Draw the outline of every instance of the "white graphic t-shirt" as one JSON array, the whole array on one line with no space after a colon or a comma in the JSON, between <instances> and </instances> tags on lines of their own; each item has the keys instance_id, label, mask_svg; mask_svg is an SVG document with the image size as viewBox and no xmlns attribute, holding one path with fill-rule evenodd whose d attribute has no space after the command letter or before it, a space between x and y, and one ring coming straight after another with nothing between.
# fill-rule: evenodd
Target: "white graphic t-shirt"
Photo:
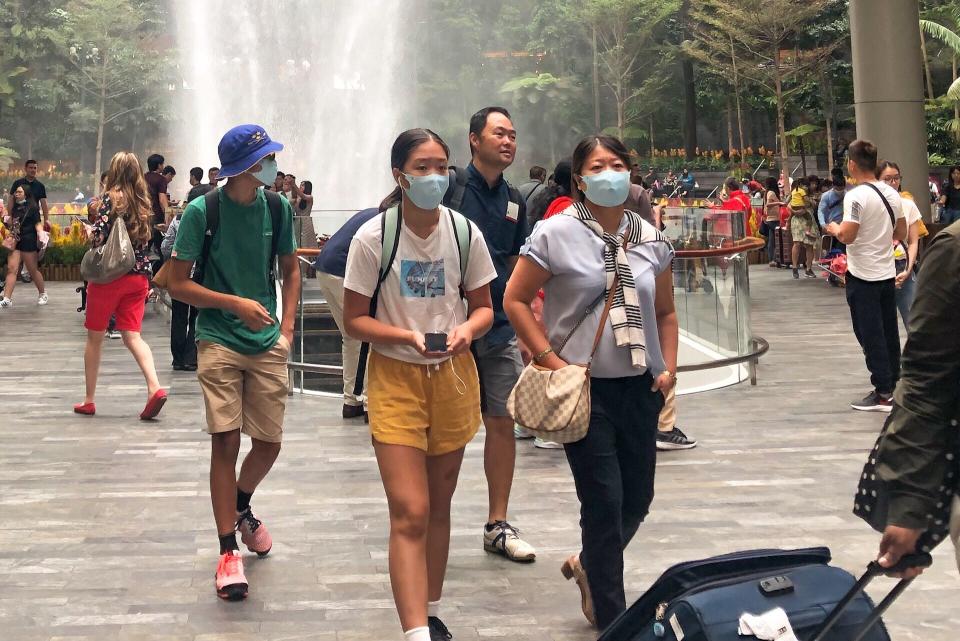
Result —
<instances>
[{"instance_id":1,"label":"white graphic t-shirt","mask_svg":"<svg viewBox=\"0 0 960 641\"><path fill-rule=\"evenodd\" d=\"M458 289L462 282L465 291L472 291L494 280L496 272L482 235L478 228L471 222L472 236L466 277L461 279L459 249L448 209L441 206L441 216L436 229L424 240L402 224L397 253L389 273L380 290L376 319L392 326L413 330L421 333L442 332L449 334L467 319L467 309ZM372 298L379 274L382 243L380 214L363 225L352 239L346 266L344 288ZM371 348L383 355L407 362L421 364L438 363L442 360L425 358L410 346L373 344Z\"/></svg>"},{"instance_id":2,"label":"white graphic t-shirt","mask_svg":"<svg viewBox=\"0 0 960 641\"><path fill-rule=\"evenodd\" d=\"M847 245L848 272L857 278L868 281L879 281L894 278L896 274L892 241L894 229L884 199L889 203L896 219L900 219L904 217L900 194L884 182L871 182L883 195L883 200L873 189L866 185L859 185L846 193L843 203L843 222L854 222L860 226L855 241Z\"/></svg>"}]
</instances>

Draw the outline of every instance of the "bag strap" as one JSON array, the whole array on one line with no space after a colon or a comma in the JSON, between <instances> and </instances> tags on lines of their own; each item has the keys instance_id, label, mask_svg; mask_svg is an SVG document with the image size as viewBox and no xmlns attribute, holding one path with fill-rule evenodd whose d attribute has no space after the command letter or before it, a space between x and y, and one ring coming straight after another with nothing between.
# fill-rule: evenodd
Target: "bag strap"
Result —
<instances>
[{"instance_id":1,"label":"bag strap","mask_svg":"<svg viewBox=\"0 0 960 641\"><path fill-rule=\"evenodd\" d=\"M459 212L462 206L465 194L468 178L466 170L458 169L454 167L450 167L448 171L450 178L450 186L447 193L444 198L444 204L450 208Z\"/></svg>"},{"instance_id":2,"label":"bag strap","mask_svg":"<svg viewBox=\"0 0 960 641\"><path fill-rule=\"evenodd\" d=\"M452 209L448 209L452 226L458 247L460 271L461 291L463 288L463 282L466 276L469 263L470 249L472 241L472 229L466 217Z\"/></svg>"},{"instance_id":3,"label":"bag strap","mask_svg":"<svg viewBox=\"0 0 960 641\"><path fill-rule=\"evenodd\" d=\"M195 280L201 285L208 265L213 239L218 231L219 225L219 188L215 188L204 194L205 214L206 221L205 232L201 253L199 266L194 273Z\"/></svg>"},{"instance_id":4,"label":"bag strap","mask_svg":"<svg viewBox=\"0 0 960 641\"><path fill-rule=\"evenodd\" d=\"M275 192L264 190L264 194L271 214L272 230L272 235L271 256L268 265L268 282L273 283L277 281L276 272L276 263L278 255L280 237L281 235L283 206L280 195Z\"/></svg>"},{"instance_id":5,"label":"bag strap","mask_svg":"<svg viewBox=\"0 0 960 641\"><path fill-rule=\"evenodd\" d=\"M368 313L371 318L375 318L378 306L379 297L383 284L390 272L398 250L402 220L402 205L399 204L384 211L381 216L381 257L377 283L371 299ZM370 342L362 342L357 367L357 371L353 393L358 397L363 394L367 362L370 349Z\"/></svg>"},{"instance_id":6,"label":"bag strap","mask_svg":"<svg viewBox=\"0 0 960 641\"><path fill-rule=\"evenodd\" d=\"M605 306L601 316L588 363L588 368L598 348L608 316L611 310L616 290L619 284L619 274L615 274L614 280L610 289L606 295L602 294L595 299L587 308L584 314L567 335L562 342L557 351L558 357L574 333L594 310L600 302L606 299ZM623 249L627 250L628 239L624 238Z\"/></svg>"},{"instance_id":7,"label":"bag strap","mask_svg":"<svg viewBox=\"0 0 960 641\"><path fill-rule=\"evenodd\" d=\"M865 182L864 184L872 189L879 196L885 207L890 217L892 226L893 226L895 230L896 225L896 217L892 207L880 190L873 184L869 182Z\"/></svg>"}]
</instances>

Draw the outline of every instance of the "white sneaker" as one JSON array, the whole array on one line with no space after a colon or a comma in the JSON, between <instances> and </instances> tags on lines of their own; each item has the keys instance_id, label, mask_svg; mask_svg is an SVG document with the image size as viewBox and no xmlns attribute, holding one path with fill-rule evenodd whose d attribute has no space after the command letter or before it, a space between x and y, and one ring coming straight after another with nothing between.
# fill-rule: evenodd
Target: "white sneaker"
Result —
<instances>
[{"instance_id":1,"label":"white sneaker","mask_svg":"<svg viewBox=\"0 0 960 641\"><path fill-rule=\"evenodd\" d=\"M41 306L47 305L49 300L48 296L46 292L43 293L39 295L37 304Z\"/></svg>"},{"instance_id":2,"label":"white sneaker","mask_svg":"<svg viewBox=\"0 0 960 641\"><path fill-rule=\"evenodd\" d=\"M514 431L514 435L516 439L520 440L524 440L534 438L534 433L528 429L517 424L515 424Z\"/></svg>"},{"instance_id":3,"label":"white sneaker","mask_svg":"<svg viewBox=\"0 0 960 641\"><path fill-rule=\"evenodd\" d=\"M11 299L4 297L0 299L0 308L7 308L12 307L13 303Z\"/></svg>"},{"instance_id":4,"label":"white sneaker","mask_svg":"<svg viewBox=\"0 0 960 641\"><path fill-rule=\"evenodd\" d=\"M537 556L534 548L519 537L519 531L505 521L498 521L490 526L484 526L483 540L484 548L487 552L499 554L515 562L533 562Z\"/></svg>"},{"instance_id":5,"label":"white sneaker","mask_svg":"<svg viewBox=\"0 0 960 641\"><path fill-rule=\"evenodd\" d=\"M546 449L555 450L564 448L563 444L555 442L545 440L537 436L534 441L534 446L541 449Z\"/></svg>"}]
</instances>

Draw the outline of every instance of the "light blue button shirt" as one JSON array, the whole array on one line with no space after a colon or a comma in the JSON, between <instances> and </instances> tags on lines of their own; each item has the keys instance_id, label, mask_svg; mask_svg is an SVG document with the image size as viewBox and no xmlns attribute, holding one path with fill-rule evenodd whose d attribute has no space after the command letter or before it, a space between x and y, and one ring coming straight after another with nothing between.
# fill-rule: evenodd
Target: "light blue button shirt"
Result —
<instances>
[{"instance_id":1,"label":"light blue button shirt","mask_svg":"<svg viewBox=\"0 0 960 641\"><path fill-rule=\"evenodd\" d=\"M551 273L543 288L545 294L543 318L550 344L556 349L592 303L605 292L606 278L603 256L603 241L577 219L566 215L556 215L537 224L520 253ZM655 376L666 369L660 346L655 310L656 276L669 267L674 254L672 246L658 234L653 226L643 221L642 243L627 247L627 257L635 281L643 322L647 367ZM647 370L632 367L629 346L618 347L608 319L592 366L591 375L596 378L618 378L644 374ZM573 334L560 356L569 363L587 363L603 307L600 303ZM625 231L627 223L624 217L620 230Z\"/></svg>"}]
</instances>

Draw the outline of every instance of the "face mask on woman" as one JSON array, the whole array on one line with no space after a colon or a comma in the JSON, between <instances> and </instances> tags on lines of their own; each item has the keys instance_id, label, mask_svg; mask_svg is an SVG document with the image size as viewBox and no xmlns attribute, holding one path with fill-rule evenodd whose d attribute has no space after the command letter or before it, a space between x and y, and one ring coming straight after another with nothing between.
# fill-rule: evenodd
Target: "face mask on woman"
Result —
<instances>
[{"instance_id":1,"label":"face mask on woman","mask_svg":"<svg viewBox=\"0 0 960 641\"><path fill-rule=\"evenodd\" d=\"M585 195L590 201L602 207L615 207L625 203L629 194L630 182L630 173L626 171L617 171L609 169L596 174L588 175L582 175L581 178L585 185Z\"/></svg>"},{"instance_id":2,"label":"face mask on woman","mask_svg":"<svg viewBox=\"0 0 960 641\"><path fill-rule=\"evenodd\" d=\"M22 205L26 204L27 200L25 198L23 199L16 200L16 204L21 205Z\"/></svg>"},{"instance_id":3,"label":"face mask on woman","mask_svg":"<svg viewBox=\"0 0 960 641\"><path fill-rule=\"evenodd\" d=\"M409 187L404 188L401 182L400 186L414 204L418 207L425 210L434 210L440 205L449 185L449 177L448 173L438 174L430 174L423 176L417 176L404 173L403 175L409 183Z\"/></svg>"}]
</instances>

